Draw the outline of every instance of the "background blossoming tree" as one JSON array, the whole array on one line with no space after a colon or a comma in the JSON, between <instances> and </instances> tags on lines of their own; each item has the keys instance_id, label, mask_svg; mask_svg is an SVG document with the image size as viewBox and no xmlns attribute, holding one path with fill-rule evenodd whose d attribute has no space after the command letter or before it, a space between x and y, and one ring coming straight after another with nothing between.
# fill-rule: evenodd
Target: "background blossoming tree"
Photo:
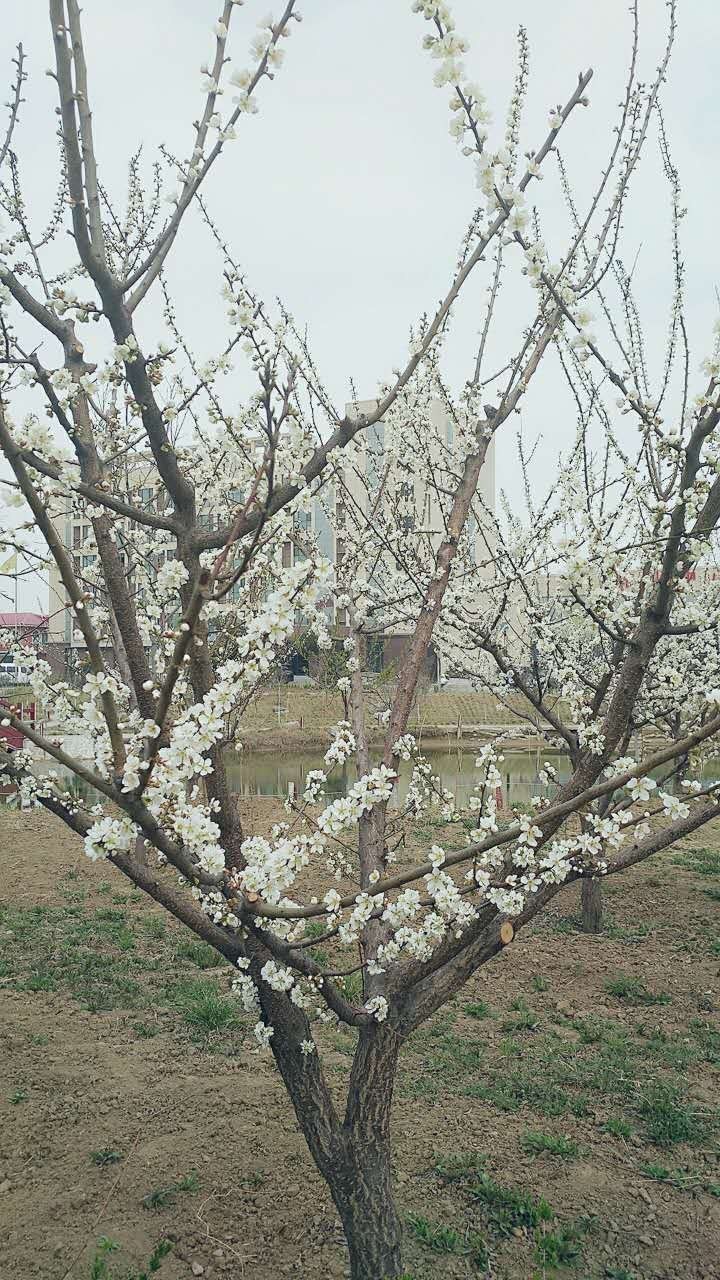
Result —
<instances>
[{"instance_id":1,"label":"background blossoming tree","mask_svg":"<svg viewBox=\"0 0 720 1280\"><path fill-rule=\"evenodd\" d=\"M476 171L480 193L444 300L416 325L409 356L369 411L336 411L293 318L259 298L202 202L202 184L277 69L297 18L295 0L258 28L248 70L230 71L228 45L236 4L225 2L203 84L204 102L187 159L166 155L149 182L133 160L125 210L111 208L99 174L78 0L49 0L62 138L60 193L46 230L38 234L24 205L16 138L27 73L20 48L3 152L2 201L11 226L1 247L0 442L26 523L5 541L21 544L34 526L58 569L91 665L81 690L59 680L35 657L32 680L52 719L81 726L92 742L92 760L73 758L11 713L4 718L99 794L100 804L79 804L58 775L34 778L24 753L0 750L4 776L78 833L90 858L107 860L227 959L259 1043L273 1053L315 1162L327 1181L345 1228L354 1280L401 1275L401 1228L391 1189L389 1109L402 1042L571 882L620 872L720 814L716 789L698 780L720 727L716 589L690 589L691 575L713 559L720 508L717 339L710 348L695 395L684 319L679 190L659 103L675 31L675 5L668 6L668 45L652 82L639 83L637 3L625 93L591 199L575 197L559 151L562 131L580 127L591 72L581 74L546 121L528 123L529 151L519 141L529 59L524 31L519 34L518 72L504 129L492 126L482 91L465 68L466 47L443 0L415 0L438 86L450 92L451 133ZM308 776L305 794L270 832L246 830L227 782L225 751L242 739L244 710L300 629L327 649L335 610L347 611L347 674L340 678L350 717L335 728L324 768ZM407 729L410 713L431 644L449 673L468 677L502 697L521 693L535 722L571 759L571 776L560 786L548 765L534 812L501 821L495 805L501 740L479 754L471 829L462 825ZM519 407L543 361L559 360L572 393L578 435L545 500L527 488L529 511L492 514L477 495L489 445ZM670 197L675 287L660 382L648 375L638 310L620 254L621 219L644 144L657 140ZM210 359L198 357L181 333L164 267L191 208L217 240L228 324L226 345ZM488 289L477 357L460 394L451 394L442 372L442 343L465 282L483 272ZM498 373L485 367L501 283L509 270L525 276L529 308ZM356 1030L357 1043L343 1106L330 1094L315 1036L318 1024L339 1021ZM79 576L51 516L68 494L92 522L99 562L88 578ZM366 646L390 627L405 629L407 644L397 683L379 696L361 678ZM316 502L344 540L342 561L327 563L302 518ZM408 857L405 832L428 809L449 825L443 841ZM545 243L533 193L547 175L566 214ZM328 803L324 791L332 769L350 760L358 775L347 795ZM141 341L137 320L149 295L162 301L162 334ZM129 460L160 476L153 507L138 503ZM230 375L238 358L254 371L256 391L239 410ZM428 490L441 514L439 530L427 531L417 517L417 495ZM399 761L412 762L412 784L401 803L396 796ZM555 574L564 586L551 612L539 585ZM650 754L635 750L642 727L661 731ZM370 750L368 733L377 713L384 725L382 747ZM283 568L282 546L298 543L305 558ZM168 218L162 200L168 174L177 184ZM531 637L530 660L520 657L515 637ZM74 257L59 246L69 220ZM687 784L680 797L667 787L680 774ZM453 432L437 427L438 401Z\"/></svg>"}]
</instances>

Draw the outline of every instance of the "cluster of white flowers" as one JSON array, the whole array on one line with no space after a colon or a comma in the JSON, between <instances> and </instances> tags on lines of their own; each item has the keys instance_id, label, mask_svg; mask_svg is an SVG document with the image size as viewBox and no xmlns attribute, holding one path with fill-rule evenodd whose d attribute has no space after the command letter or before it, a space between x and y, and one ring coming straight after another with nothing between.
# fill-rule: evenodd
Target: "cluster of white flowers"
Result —
<instances>
[{"instance_id":1,"label":"cluster of white flowers","mask_svg":"<svg viewBox=\"0 0 720 1280\"><path fill-rule=\"evenodd\" d=\"M155 583L157 593L160 598L167 599L176 594L189 579L189 571L181 561L176 559L170 559L160 566L157 572Z\"/></svg>"},{"instance_id":2,"label":"cluster of white flowers","mask_svg":"<svg viewBox=\"0 0 720 1280\"><path fill-rule=\"evenodd\" d=\"M374 806L389 799L392 794L396 773L383 764L375 767L353 784L346 795L337 799L320 814L317 820L317 825L322 832L330 836L336 836L355 823Z\"/></svg>"},{"instance_id":3,"label":"cluster of white flowers","mask_svg":"<svg viewBox=\"0 0 720 1280\"><path fill-rule=\"evenodd\" d=\"M260 1004L256 986L249 973L245 972L249 967L250 963L246 958L240 958L236 963L241 972L234 977L232 983L232 990L239 998L244 1011L259 1017L260 1013Z\"/></svg>"},{"instance_id":4,"label":"cluster of white flowers","mask_svg":"<svg viewBox=\"0 0 720 1280\"><path fill-rule=\"evenodd\" d=\"M308 771L305 778L304 798L306 802L315 804L323 796L323 789L327 779L326 774L320 769Z\"/></svg>"},{"instance_id":5,"label":"cluster of white flowers","mask_svg":"<svg viewBox=\"0 0 720 1280\"><path fill-rule=\"evenodd\" d=\"M131 847L138 833L138 828L127 818L113 819L109 817L103 817L91 827L84 839L84 852L93 861L103 859L114 853L121 852L127 852Z\"/></svg>"},{"instance_id":6,"label":"cluster of white flowers","mask_svg":"<svg viewBox=\"0 0 720 1280\"><path fill-rule=\"evenodd\" d=\"M324 757L326 764L330 767L337 765L343 765L356 751L356 740L349 722L341 721L333 728L333 740Z\"/></svg>"},{"instance_id":7,"label":"cluster of white flowers","mask_svg":"<svg viewBox=\"0 0 720 1280\"><path fill-rule=\"evenodd\" d=\"M239 886L245 893L255 893L271 904L279 903L294 883L298 872L309 863L313 855L321 852L324 845L322 838L313 834L291 836L286 835L272 840L259 836L253 836L244 840L241 847L244 865L238 877Z\"/></svg>"},{"instance_id":8,"label":"cluster of white flowers","mask_svg":"<svg viewBox=\"0 0 720 1280\"><path fill-rule=\"evenodd\" d=\"M658 791L658 798L662 801L664 815L675 821L682 819L688 816L690 812L689 806L677 797L664 791Z\"/></svg>"},{"instance_id":9,"label":"cluster of white flowers","mask_svg":"<svg viewBox=\"0 0 720 1280\"><path fill-rule=\"evenodd\" d=\"M438 64L433 77L436 87L452 86L450 134L459 144L464 154L469 155L481 147L487 136L487 127L491 119L484 92L477 83L468 79L463 57L469 49L469 41L456 32L453 16L445 0L413 0L412 9L434 25L436 31L423 37L423 46Z\"/></svg>"},{"instance_id":10,"label":"cluster of white flowers","mask_svg":"<svg viewBox=\"0 0 720 1280\"><path fill-rule=\"evenodd\" d=\"M626 784L627 789L633 802L646 802L650 800L652 792L657 788L657 784L655 780L649 777L639 777L630 779Z\"/></svg>"},{"instance_id":11,"label":"cluster of white flowers","mask_svg":"<svg viewBox=\"0 0 720 1280\"><path fill-rule=\"evenodd\" d=\"M269 960L266 963L261 970L261 978L274 990L278 992L288 992L294 984L295 979L292 971L286 967L278 965L275 961Z\"/></svg>"},{"instance_id":12,"label":"cluster of white flowers","mask_svg":"<svg viewBox=\"0 0 720 1280\"><path fill-rule=\"evenodd\" d=\"M383 996L375 996L368 1001L364 1007L367 1012L372 1015L377 1022L382 1022L386 1020L388 1013L388 1002Z\"/></svg>"}]
</instances>

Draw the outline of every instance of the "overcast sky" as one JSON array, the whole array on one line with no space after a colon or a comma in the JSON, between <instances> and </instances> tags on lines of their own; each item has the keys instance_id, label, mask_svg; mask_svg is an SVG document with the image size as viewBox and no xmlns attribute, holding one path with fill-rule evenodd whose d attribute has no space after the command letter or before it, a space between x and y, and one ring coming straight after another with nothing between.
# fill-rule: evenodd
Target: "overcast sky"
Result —
<instances>
[{"instance_id":1,"label":"overcast sky","mask_svg":"<svg viewBox=\"0 0 720 1280\"><path fill-rule=\"evenodd\" d=\"M258 116L244 117L207 185L209 205L254 287L268 299L279 293L308 334L324 379L339 403L346 400L351 377L365 396L406 357L408 328L447 291L459 242L477 198L473 162L461 156L449 133L448 91L432 86L434 64L420 46L427 27L404 0L301 0L302 22L284 44L287 60L274 81L260 86ZM562 139L581 205L607 158L628 61L628 0L503 0L454 0L457 29L469 39L468 73L484 87L494 119L490 137L500 145L514 70L517 26L526 25L530 43L530 86L522 136L524 149L536 148L546 135L548 109L568 98L580 70L594 67L589 109L577 111ZM202 0L86 0L83 16L100 179L121 199L127 157L142 141L148 165L160 142L187 156L201 99L200 66L214 51L212 28L221 7ZM717 0L680 0L678 36L664 98L666 122L689 210L684 226L688 317L695 367L710 348L710 328L717 310L717 181L713 163L718 151L717 62L720 22ZM3 0L1 52L7 65L18 40L24 43L30 75L18 138L28 204L39 228L51 204L56 172L54 82L43 74L54 60L45 0ZM630 263L639 251L636 280L646 316L651 368L659 369L670 293L668 204L653 143L641 169L625 224L623 256ZM172 265L172 282L181 315L204 355L221 347L225 333L218 258L198 224L189 223ZM573 436L573 412L549 369L523 411L522 431L531 439L539 436L537 483L549 482L558 451ZM487 277L476 276L460 310L445 359L448 377L457 389L470 371ZM664 44L667 18L665 0L641 0L641 78L651 78ZM528 306L525 284L511 264L504 313L493 353L507 359ZM229 54L235 67L247 66L249 40L268 3L247 0L230 29ZM498 443L497 480L512 496L519 494L512 428ZM566 244L566 225L559 202L544 226L551 250ZM141 337L152 337L151 313L137 322ZM30 608L38 587L21 595Z\"/></svg>"}]
</instances>

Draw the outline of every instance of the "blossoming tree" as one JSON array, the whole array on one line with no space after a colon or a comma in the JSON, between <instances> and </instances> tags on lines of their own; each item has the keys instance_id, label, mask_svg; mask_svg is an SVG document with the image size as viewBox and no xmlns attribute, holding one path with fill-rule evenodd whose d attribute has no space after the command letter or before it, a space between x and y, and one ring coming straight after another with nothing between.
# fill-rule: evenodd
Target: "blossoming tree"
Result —
<instances>
[{"instance_id":1,"label":"blossoming tree","mask_svg":"<svg viewBox=\"0 0 720 1280\"><path fill-rule=\"evenodd\" d=\"M571 882L621 872L720 815L716 786L703 784L699 764L720 731L716 587L689 585L713 559L720 508L719 358L716 340L697 396L691 398L679 239L680 195L659 105L676 25L671 2L667 46L653 81L639 82L637 3L625 95L596 189L582 205L572 192L560 150L561 135L586 101L590 72L581 75L523 155L519 134L528 67L525 32L505 132L495 137L482 91L467 75L464 42L443 0L415 0L439 87L451 90L451 133L475 170L481 194L444 299L413 333L410 355L368 411L337 412L294 320L262 302L211 220L200 188L277 69L297 15L295 0L258 28L249 69L228 74L228 42L238 3L225 2L204 76L204 103L187 160L167 155L148 185L133 160L126 211L112 210L99 177L78 0L49 0L64 159L58 201L45 233L32 233L14 143L27 72L19 49L0 189L11 229L1 246L0 445L10 470L9 497L26 511L16 542L34 525L57 569L90 664L81 689L57 678L37 656L31 678L50 720L83 727L91 758L77 759L9 711L4 718L100 797L81 804L56 772L37 778L25 753L0 749L4 777L75 830L91 859L105 859L226 958L258 1043L274 1055L314 1161L326 1179L345 1228L354 1280L401 1275L401 1227L391 1188L390 1109L398 1056L407 1038ZM278 669L299 627L327 649L339 610L345 623L347 721L336 725L323 767L272 830L247 830L228 783L226 751L242 740L244 712L266 676ZM431 645L447 670L516 700L570 760L563 784L547 764L534 811L502 820L495 803L501 740L479 752L471 829L462 825L407 726ZM545 501L528 494L530 512L493 514L481 501L479 482L492 440L527 397L538 368L557 359L572 390L578 433ZM650 387L635 300L619 254L620 223L642 148L649 135L657 137L669 186L676 276L660 387ZM219 245L229 332L223 350L203 362L181 334L164 268L190 209L202 218ZM442 372L442 345L461 288L485 271L489 292L477 358L460 395L452 396ZM530 309L497 373L486 371L501 282L512 269L521 272ZM391 627L405 634L404 661L380 708L362 675L367 646ZM342 1108L322 1071L322 1023L352 1027L357 1043ZM79 571L52 515L68 500L92 524L98 563ZM550 253L532 194L546 173L566 200L566 239ZM150 292L163 300L163 337L143 347L135 319ZM257 385L246 405L229 412L228 380L237 357L247 361ZM321 508L343 551L329 562L304 517ZM405 835L429 809L439 818L439 841L426 850ZM346 795L327 800L328 775L352 760L357 776ZM154 502L140 503L131 470L142 463L157 477ZM564 584L554 614L543 605L540 584L553 576ZM432 528L419 515L419 495L430 494L437 518ZM76 258L55 251L68 217ZM178 182L164 221L161 197L166 173ZM404 796L397 791L400 763L412 776ZM383 726L379 749L369 733L376 712ZM678 797L669 781L681 772L687 785ZM220 97L228 85L237 91L227 112ZM654 730L650 748L637 743L642 728ZM288 542L302 554L283 563Z\"/></svg>"}]
</instances>

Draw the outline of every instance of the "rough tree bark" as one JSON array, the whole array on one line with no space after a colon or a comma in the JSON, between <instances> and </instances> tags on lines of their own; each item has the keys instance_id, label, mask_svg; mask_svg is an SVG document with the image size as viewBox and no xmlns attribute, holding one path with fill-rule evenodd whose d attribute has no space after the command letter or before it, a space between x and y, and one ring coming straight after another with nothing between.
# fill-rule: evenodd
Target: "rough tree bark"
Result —
<instances>
[{"instance_id":1,"label":"rough tree bark","mask_svg":"<svg viewBox=\"0 0 720 1280\"><path fill-rule=\"evenodd\" d=\"M343 1135L344 1158L335 1174L326 1173L333 1198L340 1214L349 1248L352 1280L392 1280L402 1274L401 1242L402 1230L392 1193L390 1146L390 1115L400 1043L397 1033L387 1024L361 1031L351 1074Z\"/></svg>"},{"instance_id":2,"label":"rough tree bark","mask_svg":"<svg viewBox=\"0 0 720 1280\"><path fill-rule=\"evenodd\" d=\"M391 1171L390 1114L401 1037L387 1024L361 1029L352 1069L345 1115L342 1123L334 1108L315 1054L303 1060L274 1037L272 1048L315 1163L325 1179L341 1219L348 1246L352 1280L395 1280L403 1274L401 1221L394 1202Z\"/></svg>"},{"instance_id":3,"label":"rough tree bark","mask_svg":"<svg viewBox=\"0 0 720 1280\"><path fill-rule=\"evenodd\" d=\"M594 934L601 932L603 920L603 901L602 882L600 878L593 878L587 877L582 879L581 888L582 928L584 932Z\"/></svg>"}]
</instances>

